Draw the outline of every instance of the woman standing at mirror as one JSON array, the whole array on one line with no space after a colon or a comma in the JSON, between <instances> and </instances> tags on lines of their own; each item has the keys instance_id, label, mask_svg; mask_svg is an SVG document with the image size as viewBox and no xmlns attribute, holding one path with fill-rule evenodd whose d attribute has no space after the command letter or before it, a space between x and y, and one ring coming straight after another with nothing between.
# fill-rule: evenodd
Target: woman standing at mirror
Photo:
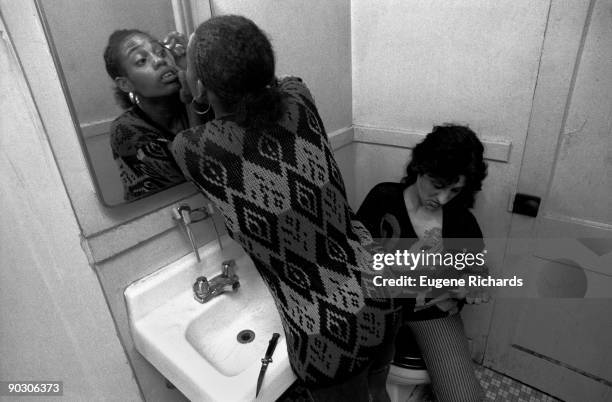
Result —
<instances>
[{"instance_id":1,"label":"woman standing at mirror","mask_svg":"<svg viewBox=\"0 0 612 402\"><path fill-rule=\"evenodd\" d=\"M124 190L124 200L130 201L185 181L168 148L176 133L189 127L189 119L187 111L180 97L181 86L178 77L181 61L184 65L185 38L176 33L170 34L165 41L178 57L175 59L172 53L164 44L147 33L135 29L115 31L111 34L104 55L106 70L115 83L115 95L118 103L125 111L111 125L111 146L114 158L119 168ZM212 118L212 113L195 104L196 113L202 113L205 120Z\"/></svg>"},{"instance_id":2,"label":"woman standing at mirror","mask_svg":"<svg viewBox=\"0 0 612 402\"><path fill-rule=\"evenodd\" d=\"M301 79L292 76L276 80L274 54L268 38L252 21L240 16L219 16L201 24L190 40L188 48L186 78L193 94L209 101L215 113L214 120L178 134L171 149L183 171L220 210L231 237L242 245L252 259L274 298L283 323L291 368L317 401L389 401L385 388L386 370L377 360L390 360L390 350L399 316L392 299L372 299L367 297L360 283L370 272L371 254L366 247L371 238L363 226L354 220L346 199L344 183L312 95Z\"/></svg>"}]
</instances>

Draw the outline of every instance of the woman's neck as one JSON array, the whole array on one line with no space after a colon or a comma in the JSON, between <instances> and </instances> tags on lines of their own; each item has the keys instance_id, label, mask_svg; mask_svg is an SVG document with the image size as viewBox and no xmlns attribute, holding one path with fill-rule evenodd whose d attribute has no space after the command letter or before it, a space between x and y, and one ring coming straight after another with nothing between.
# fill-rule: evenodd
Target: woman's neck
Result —
<instances>
[{"instance_id":1,"label":"woman's neck","mask_svg":"<svg viewBox=\"0 0 612 402\"><path fill-rule=\"evenodd\" d=\"M234 114L234 110L225 107L219 102L211 102L211 106L214 112L216 120L224 117L229 116Z\"/></svg>"},{"instance_id":2,"label":"woman's neck","mask_svg":"<svg viewBox=\"0 0 612 402\"><path fill-rule=\"evenodd\" d=\"M207 90L207 98L214 112L215 119L219 119L224 117L233 115L235 111L235 107L230 107L226 106L216 94L212 90Z\"/></svg>"},{"instance_id":3,"label":"woman's neck","mask_svg":"<svg viewBox=\"0 0 612 402\"><path fill-rule=\"evenodd\" d=\"M415 182L404 190L404 202L409 219L416 234L419 239L426 242L430 245L439 243L441 237L443 221L443 212L441 208L433 211L425 208L419 196L417 185Z\"/></svg>"},{"instance_id":4,"label":"woman's neck","mask_svg":"<svg viewBox=\"0 0 612 402\"><path fill-rule=\"evenodd\" d=\"M404 198L406 207L408 211L417 211L423 205L421 201L419 196L417 187L416 182L408 186L404 191Z\"/></svg>"},{"instance_id":5,"label":"woman's neck","mask_svg":"<svg viewBox=\"0 0 612 402\"><path fill-rule=\"evenodd\" d=\"M182 119L183 113L181 113L183 106L178 98L170 97L166 97L164 98L156 98L142 99L138 105L139 108L151 118L154 122L172 132L174 133L178 120Z\"/></svg>"}]
</instances>

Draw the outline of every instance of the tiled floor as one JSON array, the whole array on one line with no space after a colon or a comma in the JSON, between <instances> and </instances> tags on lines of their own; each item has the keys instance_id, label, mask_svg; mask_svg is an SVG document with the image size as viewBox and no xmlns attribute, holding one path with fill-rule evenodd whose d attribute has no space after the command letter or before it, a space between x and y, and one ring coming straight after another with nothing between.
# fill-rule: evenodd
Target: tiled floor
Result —
<instances>
[{"instance_id":1,"label":"tiled floor","mask_svg":"<svg viewBox=\"0 0 612 402\"><path fill-rule=\"evenodd\" d=\"M480 366L476 371L477 377L480 381L486 394L487 400L493 401L526 402L551 402L559 400L512 379L501 374Z\"/></svg>"},{"instance_id":2,"label":"tiled floor","mask_svg":"<svg viewBox=\"0 0 612 402\"><path fill-rule=\"evenodd\" d=\"M486 395L486 401L505 402L555 402L559 400L527 386L517 381L484 367L479 366L476 371L476 375L481 383ZM410 394L406 396L406 402L435 402L436 400L429 385L421 385L415 387ZM304 388L294 385L277 401L286 402L309 402L310 400L308 393Z\"/></svg>"},{"instance_id":3,"label":"tiled floor","mask_svg":"<svg viewBox=\"0 0 612 402\"><path fill-rule=\"evenodd\" d=\"M559 400L503 375L481 366L476 369L476 376L480 381L485 393L486 401L505 402L555 402ZM429 385L417 386L407 398L406 402L435 402L436 400Z\"/></svg>"}]
</instances>

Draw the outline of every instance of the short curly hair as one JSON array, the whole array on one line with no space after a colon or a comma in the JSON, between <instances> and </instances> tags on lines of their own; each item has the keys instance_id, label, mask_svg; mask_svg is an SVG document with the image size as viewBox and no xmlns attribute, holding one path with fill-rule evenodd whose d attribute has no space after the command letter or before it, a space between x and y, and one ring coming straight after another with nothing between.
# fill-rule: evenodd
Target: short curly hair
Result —
<instances>
[{"instance_id":1,"label":"short curly hair","mask_svg":"<svg viewBox=\"0 0 612 402\"><path fill-rule=\"evenodd\" d=\"M226 107L235 109L236 121L240 124L246 126L264 125L276 122L282 114L282 95L276 87L275 70L275 57L271 43L263 31L252 21L244 17L235 15L225 15L212 18L202 23L195 31L194 42L189 55L194 61L196 75L204 86L216 94Z\"/></svg>"},{"instance_id":2,"label":"short curly hair","mask_svg":"<svg viewBox=\"0 0 612 402\"><path fill-rule=\"evenodd\" d=\"M401 181L407 187L415 183L418 175L428 175L447 185L457 182L461 175L465 176L465 184L458 196L453 199L449 205L459 205L469 208L473 207L476 195L482 188L482 182L487 174L487 165L484 159L484 149L483 145L474 132L466 126L446 124L439 126L435 126L432 132L427 135L424 140L415 146L412 152L412 157L406 169L406 175Z\"/></svg>"}]
</instances>

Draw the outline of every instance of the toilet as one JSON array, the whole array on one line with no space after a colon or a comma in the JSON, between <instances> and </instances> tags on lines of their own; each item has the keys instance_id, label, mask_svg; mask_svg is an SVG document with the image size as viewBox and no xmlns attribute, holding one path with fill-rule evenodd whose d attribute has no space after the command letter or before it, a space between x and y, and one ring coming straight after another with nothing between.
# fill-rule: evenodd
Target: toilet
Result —
<instances>
[{"instance_id":1,"label":"toilet","mask_svg":"<svg viewBox=\"0 0 612 402\"><path fill-rule=\"evenodd\" d=\"M390 370L387 379L386 388L392 402L396 402L405 401L416 385L429 383L430 379L419 349L408 327L401 327L398 333L395 352L393 361L390 366Z\"/></svg>"}]
</instances>

